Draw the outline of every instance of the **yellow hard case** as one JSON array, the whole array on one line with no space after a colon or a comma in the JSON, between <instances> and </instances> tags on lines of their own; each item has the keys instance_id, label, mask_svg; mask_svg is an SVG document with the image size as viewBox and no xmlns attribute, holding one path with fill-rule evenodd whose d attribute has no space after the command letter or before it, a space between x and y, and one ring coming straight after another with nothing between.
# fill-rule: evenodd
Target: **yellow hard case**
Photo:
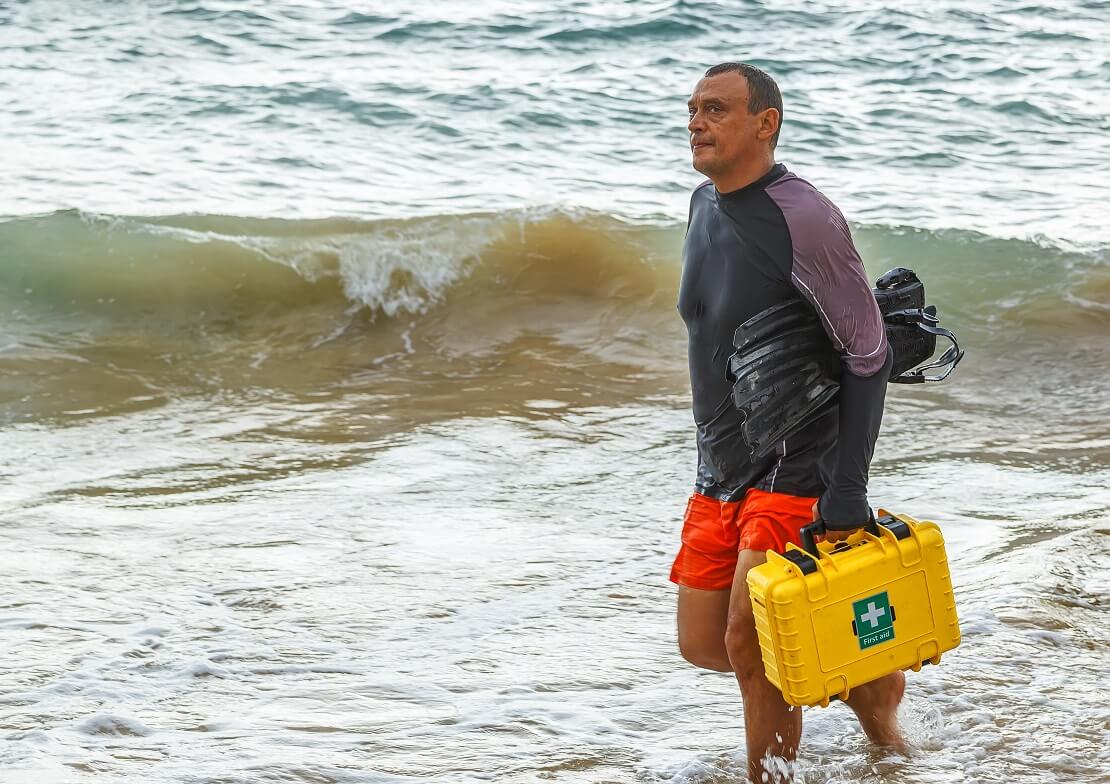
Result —
<instances>
[{"instance_id":1,"label":"yellow hard case","mask_svg":"<svg viewBox=\"0 0 1110 784\"><path fill-rule=\"evenodd\" d=\"M942 654L960 643L960 633L943 539L937 524L879 510L877 534L862 530L836 545L820 541L815 547L818 557L791 544L784 555L768 551L768 562L750 570L747 576L766 675L789 703L797 706L828 705L830 698L846 698L852 688L902 669L919 670L924 663L938 663Z\"/></svg>"}]
</instances>

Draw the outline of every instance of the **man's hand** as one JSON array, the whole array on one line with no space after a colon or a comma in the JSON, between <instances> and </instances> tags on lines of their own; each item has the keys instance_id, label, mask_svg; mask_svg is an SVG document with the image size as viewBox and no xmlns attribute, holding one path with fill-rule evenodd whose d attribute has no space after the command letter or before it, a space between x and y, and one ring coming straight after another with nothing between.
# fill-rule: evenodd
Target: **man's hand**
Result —
<instances>
[{"instance_id":1,"label":"man's hand","mask_svg":"<svg viewBox=\"0 0 1110 784\"><path fill-rule=\"evenodd\" d=\"M823 536L823 541L831 542L835 543L846 539L861 528L865 527L865 523L856 528L845 530L827 530ZM820 517L819 508L819 502L815 502L812 508L813 520L816 521Z\"/></svg>"}]
</instances>

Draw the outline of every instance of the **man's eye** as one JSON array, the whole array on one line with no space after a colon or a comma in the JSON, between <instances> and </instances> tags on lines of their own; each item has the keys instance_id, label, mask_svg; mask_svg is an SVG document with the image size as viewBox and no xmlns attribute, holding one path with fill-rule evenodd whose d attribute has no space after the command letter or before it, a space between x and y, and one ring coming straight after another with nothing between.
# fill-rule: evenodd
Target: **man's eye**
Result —
<instances>
[{"instance_id":1,"label":"man's eye","mask_svg":"<svg viewBox=\"0 0 1110 784\"><path fill-rule=\"evenodd\" d=\"M696 110L693 108L689 108L688 111L688 116L692 118L696 113Z\"/></svg>"},{"instance_id":2,"label":"man's eye","mask_svg":"<svg viewBox=\"0 0 1110 784\"><path fill-rule=\"evenodd\" d=\"M709 112L714 113L720 113L721 111L721 107L717 106L710 106L708 109Z\"/></svg>"}]
</instances>

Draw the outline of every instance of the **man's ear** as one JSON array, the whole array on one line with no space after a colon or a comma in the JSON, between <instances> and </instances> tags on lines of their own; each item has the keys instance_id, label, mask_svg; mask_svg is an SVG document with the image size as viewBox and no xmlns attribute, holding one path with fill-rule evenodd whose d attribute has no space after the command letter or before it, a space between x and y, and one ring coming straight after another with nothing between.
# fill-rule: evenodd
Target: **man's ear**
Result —
<instances>
[{"instance_id":1,"label":"man's ear","mask_svg":"<svg viewBox=\"0 0 1110 784\"><path fill-rule=\"evenodd\" d=\"M781 120L781 114L776 108L769 108L760 113L760 124L757 133L757 138L761 140L770 140L779 129Z\"/></svg>"}]
</instances>

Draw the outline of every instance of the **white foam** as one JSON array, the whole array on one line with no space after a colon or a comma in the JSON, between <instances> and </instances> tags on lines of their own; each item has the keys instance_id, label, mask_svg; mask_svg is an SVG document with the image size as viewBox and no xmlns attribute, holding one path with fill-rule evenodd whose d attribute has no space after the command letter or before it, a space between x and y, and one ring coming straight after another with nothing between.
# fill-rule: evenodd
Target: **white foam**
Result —
<instances>
[{"instance_id":1,"label":"white foam","mask_svg":"<svg viewBox=\"0 0 1110 784\"><path fill-rule=\"evenodd\" d=\"M155 731L134 718L107 713L97 713L77 725L77 730L89 735L131 736L147 737Z\"/></svg>"},{"instance_id":2,"label":"white foam","mask_svg":"<svg viewBox=\"0 0 1110 784\"><path fill-rule=\"evenodd\" d=\"M427 305L438 300L449 287L464 276L468 270L468 264L490 241L489 225L482 223L456 225L440 234L434 228L421 226L415 236L399 232L365 238L344 248L340 256L340 269L346 294L350 299L391 316L403 311L414 313L423 312Z\"/></svg>"},{"instance_id":3,"label":"white foam","mask_svg":"<svg viewBox=\"0 0 1110 784\"><path fill-rule=\"evenodd\" d=\"M188 676L196 678L206 677L225 678L230 676L229 671L212 663L210 660L201 660L193 663L184 668L183 673Z\"/></svg>"},{"instance_id":4,"label":"white foam","mask_svg":"<svg viewBox=\"0 0 1110 784\"><path fill-rule=\"evenodd\" d=\"M290 238L250 237L234 238L237 243L260 253L269 260L289 266L310 282L333 276L341 278L344 293L357 309L363 307L390 317L405 313L419 314L441 299L449 288L468 274L480 253L496 235L494 218L447 217L441 219L423 220L362 233Z\"/></svg>"}]
</instances>

